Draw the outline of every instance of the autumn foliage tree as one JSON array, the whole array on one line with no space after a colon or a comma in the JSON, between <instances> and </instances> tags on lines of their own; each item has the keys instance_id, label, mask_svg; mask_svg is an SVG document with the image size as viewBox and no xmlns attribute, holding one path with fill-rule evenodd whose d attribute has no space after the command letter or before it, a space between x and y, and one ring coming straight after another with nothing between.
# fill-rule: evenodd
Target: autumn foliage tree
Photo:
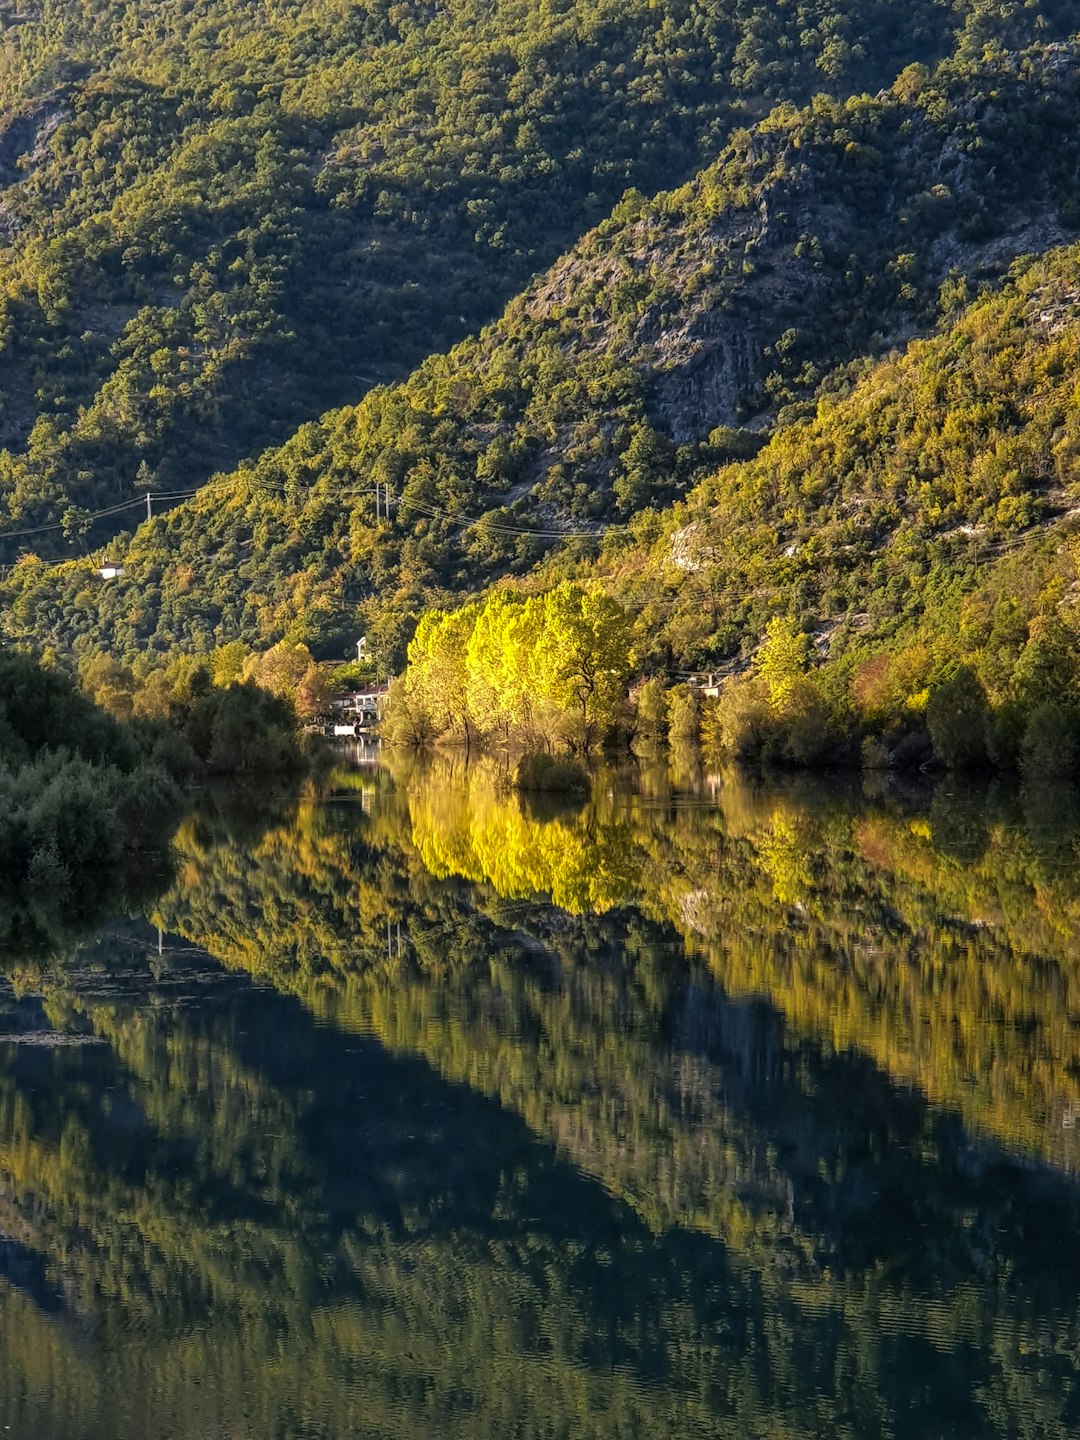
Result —
<instances>
[{"instance_id":1,"label":"autumn foliage tree","mask_svg":"<svg viewBox=\"0 0 1080 1440\"><path fill-rule=\"evenodd\" d=\"M598 590L566 582L545 593L528 598L498 590L484 601L453 612L431 611L422 619L410 647L404 683L394 702L399 715L390 718L390 732L404 735L431 732L465 739L494 738L588 750L607 737L623 713L632 659L632 619L616 602Z\"/></svg>"}]
</instances>

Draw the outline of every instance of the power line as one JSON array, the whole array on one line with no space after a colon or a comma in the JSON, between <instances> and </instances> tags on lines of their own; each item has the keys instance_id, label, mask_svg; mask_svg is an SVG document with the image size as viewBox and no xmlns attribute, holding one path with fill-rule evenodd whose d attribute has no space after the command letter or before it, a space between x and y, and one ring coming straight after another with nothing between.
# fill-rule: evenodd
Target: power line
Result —
<instances>
[{"instance_id":1,"label":"power line","mask_svg":"<svg viewBox=\"0 0 1080 1440\"><path fill-rule=\"evenodd\" d=\"M484 524L487 528L498 533L556 539L573 538L596 538L613 531L627 531L630 527L625 524L604 524L592 529L566 529L517 526L491 518L494 512L477 515L406 497L394 498L388 484L377 481L355 486L327 488L327 499L371 496L374 487L377 521L388 518L390 508L415 510L424 515L462 525ZM310 488L293 491L284 483L258 479L250 482L251 488L272 491L285 496L295 493L299 499L307 501L316 495L318 482ZM219 479L232 481L234 476L223 476Z\"/></svg>"},{"instance_id":2,"label":"power line","mask_svg":"<svg viewBox=\"0 0 1080 1440\"><path fill-rule=\"evenodd\" d=\"M145 500L141 497L137 497L87 514L83 518L90 522L120 514L143 505ZM20 530L0 532L0 541L31 536L63 529L66 523L62 520ZM174 501L190 498L199 493L198 489L183 491L154 494L153 498L160 501Z\"/></svg>"},{"instance_id":3,"label":"power line","mask_svg":"<svg viewBox=\"0 0 1080 1440\"><path fill-rule=\"evenodd\" d=\"M491 512L480 516L470 515L464 512L450 510L403 498L398 504L402 507L416 510L433 518L444 518L453 523L465 525L484 524L486 528L498 533L556 539L573 538L587 538L596 539L609 532L627 530L627 525L615 524L601 525L593 529L570 529L526 527L516 526L491 518Z\"/></svg>"},{"instance_id":4,"label":"power line","mask_svg":"<svg viewBox=\"0 0 1080 1440\"><path fill-rule=\"evenodd\" d=\"M376 522L390 518L391 508L412 510L432 518L463 526L484 525L488 530L498 534L559 540L576 538L597 539L609 532L626 531L629 527L624 524L605 524L592 528L533 527L515 524L493 518L494 511L479 515L406 497L394 498L389 483L374 481ZM172 492L154 492L92 512L85 518L90 522L120 514L146 504L149 518L151 501L170 502L193 498L217 483L235 483L235 475L221 475L194 489ZM64 529L63 520L12 531L0 532L0 541L33 536ZM371 495L370 484L332 488L329 496L341 498ZM252 488L289 495L290 487L281 483L259 479L250 481ZM317 485L299 492L298 498L306 502L316 495Z\"/></svg>"},{"instance_id":5,"label":"power line","mask_svg":"<svg viewBox=\"0 0 1080 1440\"><path fill-rule=\"evenodd\" d=\"M35 535L64 528L64 521L58 521L14 531L0 532L0 540L19 538ZM86 518L91 521L120 513L142 505L142 498L138 498L89 514Z\"/></svg>"}]
</instances>

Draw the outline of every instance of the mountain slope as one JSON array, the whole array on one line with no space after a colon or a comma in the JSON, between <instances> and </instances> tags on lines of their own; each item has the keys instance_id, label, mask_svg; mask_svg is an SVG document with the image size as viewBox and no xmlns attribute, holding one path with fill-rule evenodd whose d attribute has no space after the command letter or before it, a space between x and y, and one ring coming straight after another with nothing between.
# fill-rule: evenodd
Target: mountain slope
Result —
<instances>
[{"instance_id":1,"label":"mountain slope","mask_svg":"<svg viewBox=\"0 0 1080 1440\"><path fill-rule=\"evenodd\" d=\"M782 7L704 0L657 6L646 0L577 0L551 7L513 1L301 0L250 7L227 0L92 0L82 7L46 0L38 8L9 8L0 63L0 445L0 519L25 529L57 519L69 502L94 510L130 501L139 466L166 491L190 487L330 406L352 399L496 316L504 301L607 211L629 184L652 190L686 177L717 150L732 126L781 96L803 101L824 84L840 92L888 83L900 64L948 54L959 26L973 45L987 22L979 6L908 0L901 20L887 1L803 0ZM996 7L991 28L1009 34L1008 7Z\"/></svg>"},{"instance_id":2,"label":"mountain slope","mask_svg":"<svg viewBox=\"0 0 1080 1440\"><path fill-rule=\"evenodd\" d=\"M58 567L23 559L6 582L8 633L66 650L204 648L238 637L263 646L287 634L331 653L368 626L392 664L417 608L505 573L523 572L560 541L580 532L586 555L606 521L674 499L720 459L753 453L763 437L715 427L756 412L760 421L809 393L825 368L925 323L940 300L954 311L971 288L957 267L992 273L1020 249L1051 243L1078 217L1080 140L1069 120L1080 100L1076 46L1048 48L904 74L891 92L842 104L820 101L801 113L783 107L734 142L691 186L650 203L629 200L477 338L425 363L405 385L376 391L357 407L338 411L138 531L126 551L127 577L103 587L87 559ZM701 609L701 578L677 563L669 568L703 618L691 636L670 639L668 655L682 662L727 654L739 636L730 628L712 639L719 600ZM689 523L681 510L667 528L672 534ZM933 396L928 424L945 419Z\"/></svg>"},{"instance_id":3,"label":"mountain slope","mask_svg":"<svg viewBox=\"0 0 1080 1440\"><path fill-rule=\"evenodd\" d=\"M977 300L940 333L869 369L850 389L823 397L813 418L781 429L753 461L719 470L667 513L642 517L631 542L612 540L601 567L614 591L640 612L656 661L677 665L723 661L754 645L770 615L795 609L837 653L847 645L879 643L918 629L1017 649L1026 639L1027 621L1041 606L1075 599L1070 548L1080 501L1080 244L1015 268L1010 284Z\"/></svg>"}]
</instances>

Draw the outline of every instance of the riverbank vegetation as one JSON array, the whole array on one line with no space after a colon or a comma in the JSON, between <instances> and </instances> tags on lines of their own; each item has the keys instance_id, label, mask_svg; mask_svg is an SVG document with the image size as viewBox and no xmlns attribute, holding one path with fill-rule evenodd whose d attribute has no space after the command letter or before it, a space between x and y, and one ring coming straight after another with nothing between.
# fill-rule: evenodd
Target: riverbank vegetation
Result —
<instances>
[{"instance_id":1,"label":"riverbank vegetation","mask_svg":"<svg viewBox=\"0 0 1080 1440\"><path fill-rule=\"evenodd\" d=\"M451 612L430 611L421 620L409 647L406 671L393 688L384 734L398 743L421 744L434 739L550 745L586 752L605 741L624 717L626 692L633 654L632 618L599 589L566 583L539 595L527 596L511 590L494 590L486 599Z\"/></svg>"},{"instance_id":2,"label":"riverbank vegetation","mask_svg":"<svg viewBox=\"0 0 1080 1440\"><path fill-rule=\"evenodd\" d=\"M264 655L252 655L244 645L229 645L202 657L179 656L165 663L132 666L98 655L83 665L79 678L81 689L115 720L138 728L177 747L178 763L189 772L200 774L274 773L301 770L304 762L298 734L299 721L320 712L328 703L324 680L304 648L282 646Z\"/></svg>"},{"instance_id":3,"label":"riverbank vegetation","mask_svg":"<svg viewBox=\"0 0 1080 1440\"><path fill-rule=\"evenodd\" d=\"M628 614L599 590L566 583L537 596L499 589L482 602L424 616L410 645L406 673L393 685L384 735L397 743L530 744L586 752L611 741L647 753L666 743L700 745L708 757L767 764L909 769L931 765L960 771L1017 770L1029 779L1068 778L1080 769L1080 637L1077 619L1059 586L1049 586L1029 619L1013 595L1005 615L984 616L981 629L970 623L959 635L919 636L890 650L854 646L833 656L823 655L801 624L789 615L776 615L767 623L764 639L749 661L716 674L707 693L700 681L667 685L659 675L630 684L636 650L649 642Z\"/></svg>"},{"instance_id":4,"label":"riverbank vegetation","mask_svg":"<svg viewBox=\"0 0 1080 1440\"><path fill-rule=\"evenodd\" d=\"M41 666L29 657L0 651L0 949L32 946L44 935L56 935L129 891L137 868L129 862L133 850L163 850L181 813L183 797L178 774L152 738L121 726L80 692L70 678ZM161 866L141 866L157 873Z\"/></svg>"},{"instance_id":5,"label":"riverbank vegetation","mask_svg":"<svg viewBox=\"0 0 1080 1440\"><path fill-rule=\"evenodd\" d=\"M196 783L216 774L258 776L298 770L304 764L295 714L286 701L250 681L214 685L210 666L180 665L164 677L151 671L141 689L122 687L123 676L101 661L91 667L82 690L74 677L24 654L0 650L0 950L28 950L50 943L110 906L121 908L162 874L170 838Z\"/></svg>"},{"instance_id":6,"label":"riverbank vegetation","mask_svg":"<svg viewBox=\"0 0 1080 1440\"><path fill-rule=\"evenodd\" d=\"M1080 764L1080 638L1071 609L1048 605L1047 612L1013 626L1011 653L988 654L984 648L963 649L963 637L915 642L870 654L856 650L826 661L815 656L812 639L791 617L777 616L768 624L764 641L746 667L722 677L716 694L695 693L682 684L668 690L655 678L637 691L637 734L647 745L665 737L701 745L708 758L799 767L858 766L866 770L936 766L969 773L996 770L1019 772L1030 781L1076 777Z\"/></svg>"}]
</instances>

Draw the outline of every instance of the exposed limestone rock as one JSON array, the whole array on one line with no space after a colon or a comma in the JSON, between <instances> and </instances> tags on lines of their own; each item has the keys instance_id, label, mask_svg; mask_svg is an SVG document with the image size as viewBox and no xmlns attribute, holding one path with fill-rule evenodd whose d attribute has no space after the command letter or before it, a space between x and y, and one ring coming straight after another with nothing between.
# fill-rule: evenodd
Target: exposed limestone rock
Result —
<instances>
[{"instance_id":1,"label":"exposed limestone rock","mask_svg":"<svg viewBox=\"0 0 1080 1440\"><path fill-rule=\"evenodd\" d=\"M905 342L933 323L939 286L953 274L999 277L1017 256L1046 250L1071 236L1047 188L1035 182L984 224L970 221L988 182L970 132L982 125L1007 122L1008 98L1003 88L988 102L963 101L953 123L933 121L916 103L889 102L867 116L862 142L839 147L830 133L808 143L798 129L775 125L737 137L728 152L684 189L648 202L634 196L535 283L523 302L530 321L557 327L566 350L616 354L647 376L655 423L679 443L699 439L718 425L767 425L779 397L810 390L824 371L853 352L875 353ZM1016 57L1004 63L1015 104L1037 83L1051 88L1062 105L1080 99L1080 46L1051 46L1037 78ZM1051 335L1059 310L1048 309L1045 322ZM920 189L929 174L938 183Z\"/></svg>"}]
</instances>

